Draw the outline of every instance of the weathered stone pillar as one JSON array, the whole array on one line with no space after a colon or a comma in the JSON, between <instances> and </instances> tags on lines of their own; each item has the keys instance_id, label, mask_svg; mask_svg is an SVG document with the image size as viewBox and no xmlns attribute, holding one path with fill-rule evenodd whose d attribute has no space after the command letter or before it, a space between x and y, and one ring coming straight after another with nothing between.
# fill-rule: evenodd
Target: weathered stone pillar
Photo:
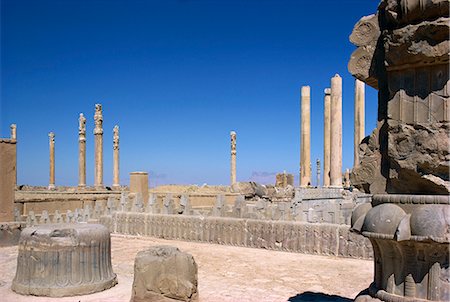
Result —
<instances>
[{"instance_id":1,"label":"weathered stone pillar","mask_svg":"<svg viewBox=\"0 0 450 302\"><path fill-rule=\"evenodd\" d=\"M331 130L330 125L331 125L330 121L331 109L331 89L327 87L324 91L325 94L324 99L324 159L323 166L324 170L323 177L323 187L330 187L330 142L331 144L330 136Z\"/></svg>"},{"instance_id":2,"label":"weathered stone pillar","mask_svg":"<svg viewBox=\"0 0 450 302\"><path fill-rule=\"evenodd\" d=\"M113 183L112 187L116 189L120 188L119 167L119 126L115 124L113 131Z\"/></svg>"},{"instance_id":3,"label":"weathered stone pillar","mask_svg":"<svg viewBox=\"0 0 450 302\"><path fill-rule=\"evenodd\" d=\"M331 131L330 140L330 187L342 188L342 79L337 73L331 80L331 104L330 127Z\"/></svg>"},{"instance_id":4,"label":"weathered stone pillar","mask_svg":"<svg viewBox=\"0 0 450 302\"><path fill-rule=\"evenodd\" d=\"M95 163L94 184L96 188L103 188L103 130L102 125L103 121L102 110L102 104L95 104L95 113L94 118L95 126L94 130L95 142Z\"/></svg>"},{"instance_id":5,"label":"weathered stone pillar","mask_svg":"<svg viewBox=\"0 0 450 302\"><path fill-rule=\"evenodd\" d=\"M321 166L320 159L317 159L316 162L316 176L317 178L316 179L318 189L320 186L320 182L321 170Z\"/></svg>"},{"instance_id":6,"label":"weathered stone pillar","mask_svg":"<svg viewBox=\"0 0 450 302\"><path fill-rule=\"evenodd\" d=\"M131 172L130 175L130 185L129 190L130 188L130 193L136 193L134 194L141 193L144 201L148 200L149 193L148 192L148 173L146 172Z\"/></svg>"},{"instance_id":7,"label":"weathered stone pillar","mask_svg":"<svg viewBox=\"0 0 450 302\"><path fill-rule=\"evenodd\" d=\"M236 133L235 131L231 131L230 133L231 141L231 164L230 177L231 185L235 184L236 182Z\"/></svg>"},{"instance_id":8,"label":"weathered stone pillar","mask_svg":"<svg viewBox=\"0 0 450 302\"><path fill-rule=\"evenodd\" d=\"M352 55L349 64L349 71L357 78L378 90L378 106L377 127L362 147L358 167L354 167L351 177L352 185L372 195L372 203L362 203L352 211L351 228L369 239L373 248L374 268L374 278L372 284L356 298L356 302L369 302L450 301L449 259L450 241L449 231L450 203L449 169L448 152L450 148L450 122L448 116L449 86L450 0L421 1L417 0L406 0L398 1L382 0L376 14L362 18L355 26L349 40L358 47Z\"/></svg>"},{"instance_id":9,"label":"weathered stone pillar","mask_svg":"<svg viewBox=\"0 0 450 302\"><path fill-rule=\"evenodd\" d=\"M48 189L50 190L54 190L55 188L55 135L52 131L48 134L49 138L49 182Z\"/></svg>"},{"instance_id":10,"label":"weathered stone pillar","mask_svg":"<svg viewBox=\"0 0 450 302\"><path fill-rule=\"evenodd\" d=\"M14 221L14 193L16 182L16 140L12 138L12 134L10 139L0 139L0 222L9 222Z\"/></svg>"},{"instance_id":11,"label":"weathered stone pillar","mask_svg":"<svg viewBox=\"0 0 450 302\"><path fill-rule=\"evenodd\" d=\"M82 113L80 113L79 120L79 137L78 141L79 145L79 178L78 187L83 188L86 186L86 119Z\"/></svg>"},{"instance_id":12,"label":"weathered stone pillar","mask_svg":"<svg viewBox=\"0 0 450 302\"><path fill-rule=\"evenodd\" d=\"M301 150L300 159L301 157L300 166L300 187L306 187L311 185L311 175L310 144L310 86L303 86L301 89Z\"/></svg>"},{"instance_id":13,"label":"weathered stone pillar","mask_svg":"<svg viewBox=\"0 0 450 302\"><path fill-rule=\"evenodd\" d=\"M354 113L354 165L355 167L359 165L359 145L365 136L365 87L365 83L355 78L355 93L354 100L355 104Z\"/></svg>"},{"instance_id":14,"label":"weathered stone pillar","mask_svg":"<svg viewBox=\"0 0 450 302\"><path fill-rule=\"evenodd\" d=\"M350 181L350 170L347 168L345 172L344 179L345 179L344 186L344 187L349 188L351 184Z\"/></svg>"},{"instance_id":15,"label":"weathered stone pillar","mask_svg":"<svg viewBox=\"0 0 450 302\"><path fill-rule=\"evenodd\" d=\"M16 124L11 124L10 126L11 134L10 136L11 140L15 140L14 141L17 139L16 130L17 128Z\"/></svg>"},{"instance_id":16,"label":"weathered stone pillar","mask_svg":"<svg viewBox=\"0 0 450 302\"><path fill-rule=\"evenodd\" d=\"M10 127L11 132L10 137L11 141L16 143L17 141L17 128L16 124L11 124ZM14 164L13 162L14 170L14 188L17 184L17 175L16 171L17 167L16 152L16 145L14 145L14 150L15 148L14 155Z\"/></svg>"}]
</instances>

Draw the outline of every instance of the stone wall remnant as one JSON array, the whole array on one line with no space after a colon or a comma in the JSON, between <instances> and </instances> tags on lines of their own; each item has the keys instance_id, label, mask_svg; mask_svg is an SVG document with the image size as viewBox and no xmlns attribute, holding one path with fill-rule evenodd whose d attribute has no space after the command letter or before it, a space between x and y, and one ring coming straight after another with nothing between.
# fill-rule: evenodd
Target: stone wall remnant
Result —
<instances>
[{"instance_id":1,"label":"stone wall remnant","mask_svg":"<svg viewBox=\"0 0 450 302\"><path fill-rule=\"evenodd\" d=\"M286 171L282 172L284 173L280 173L276 174L276 178L275 187L278 188L286 188L288 185L293 186L294 186L294 178L293 174L286 173Z\"/></svg>"},{"instance_id":2,"label":"stone wall remnant","mask_svg":"<svg viewBox=\"0 0 450 302\"><path fill-rule=\"evenodd\" d=\"M200 242L257 248L322 255L366 259L372 259L372 249L369 240L355 233L349 232L349 225L343 225L324 223L310 223L295 221L244 219L225 217L210 217L121 212L116 212L109 216L102 216L100 222L109 228L111 232L130 235L138 235L169 239ZM276 215L282 215L281 211Z\"/></svg>"},{"instance_id":3,"label":"stone wall remnant","mask_svg":"<svg viewBox=\"0 0 450 302\"><path fill-rule=\"evenodd\" d=\"M17 160L17 141L10 139L0 139L0 222L10 222L14 221L14 192L16 184L17 170L16 172L17 166L16 167Z\"/></svg>"},{"instance_id":4,"label":"stone wall remnant","mask_svg":"<svg viewBox=\"0 0 450 302\"><path fill-rule=\"evenodd\" d=\"M146 172L140 171L136 171L138 172L131 172L130 175L130 183L129 187L130 193L141 193L142 195L143 200L147 201L149 196L148 183L149 182L148 173Z\"/></svg>"}]
</instances>

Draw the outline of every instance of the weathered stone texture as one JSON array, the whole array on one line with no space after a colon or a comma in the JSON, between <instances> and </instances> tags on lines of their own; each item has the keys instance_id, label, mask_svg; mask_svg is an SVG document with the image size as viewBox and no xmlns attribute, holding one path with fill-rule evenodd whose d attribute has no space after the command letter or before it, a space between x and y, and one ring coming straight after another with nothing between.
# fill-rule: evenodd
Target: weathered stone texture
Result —
<instances>
[{"instance_id":1,"label":"weathered stone texture","mask_svg":"<svg viewBox=\"0 0 450 302\"><path fill-rule=\"evenodd\" d=\"M156 246L147 250L139 252L135 258L134 273L134 277L131 301L135 302L144 301L198 301L198 280L197 265L192 255L180 251L178 248L170 246Z\"/></svg>"},{"instance_id":2,"label":"weathered stone texture","mask_svg":"<svg viewBox=\"0 0 450 302\"><path fill-rule=\"evenodd\" d=\"M293 174L289 174L289 173L284 172L282 173L278 173L276 174L276 178L275 187L280 188L285 188L288 186L294 186L294 179Z\"/></svg>"},{"instance_id":3,"label":"weathered stone texture","mask_svg":"<svg viewBox=\"0 0 450 302\"><path fill-rule=\"evenodd\" d=\"M14 221L14 193L16 182L16 140L0 139L0 222Z\"/></svg>"},{"instance_id":4,"label":"weathered stone texture","mask_svg":"<svg viewBox=\"0 0 450 302\"><path fill-rule=\"evenodd\" d=\"M344 225L321 223L311 223L286 221L261 220L217 217L205 217L178 215L169 215L123 212L116 212L111 216L101 216L100 222L109 228L111 232L132 235L151 236L160 238L202 242L258 248L323 255L331 255L356 258L370 259L372 255L369 240L357 234L350 233L348 225Z\"/></svg>"},{"instance_id":5,"label":"weathered stone texture","mask_svg":"<svg viewBox=\"0 0 450 302\"><path fill-rule=\"evenodd\" d=\"M131 172L130 175L130 193L141 193L142 195L143 200L147 201L149 196L148 183L149 181L148 174L149 173L140 171L138 172Z\"/></svg>"},{"instance_id":6,"label":"weathered stone texture","mask_svg":"<svg viewBox=\"0 0 450 302\"><path fill-rule=\"evenodd\" d=\"M360 294L356 301L360 302L367 301L450 301L449 241L450 210L449 193L449 133L450 123L448 107L449 95L449 53L450 25L448 0L435 0L431 1L411 0L393 1L385 0L380 3L378 11L380 32L375 51L368 67L375 72L379 87L378 110L378 126L362 156L361 166L354 170L354 176L363 188L372 193L396 193L373 195L372 205L364 204L355 209L352 218L352 229L370 239L374 252L375 273L374 280L367 291Z\"/></svg>"},{"instance_id":7,"label":"weathered stone texture","mask_svg":"<svg viewBox=\"0 0 450 302\"><path fill-rule=\"evenodd\" d=\"M374 50L364 58L367 64L359 65L371 78L360 76L361 72L351 67L360 64L353 54L349 64L349 71L356 77L373 86L372 80L376 80L379 89L378 122L377 128L368 141L364 140L360 147L361 166L355 168L352 179L357 187L371 193L395 193L446 194L450 193L449 180L449 142L450 115L449 98L449 69L450 37L449 1L430 1L406 0L404 1L382 1L377 14L372 17L363 17L355 27L350 40L360 47L354 53L374 47ZM378 22L379 30L375 29Z\"/></svg>"},{"instance_id":8,"label":"weathered stone texture","mask_svg":"<svg viewBox=\"0 0 450 302\"><path fill-rule=\"evenodd\" d=\"M395 192L400 192L419 193L425 192L437 194L447 194L450 190L449 174L450 152L449 138L450 136L450 123L417 124L411 125L393 122L389 122L389 133L388 154L390 161L389 182L388 191Z\"/></svg>"},{"instance_id":9,"label":"weathered stone texture","mask_svg":"<svg viewBox=\"0 0 450 302\"><path fill-rule=\"evenodd\" d=\"M0 247L17 245L18 244L21 232L25 227L25 223L23 222L9 222L5 223L1 223L0 226Z\"/></svg>"},{"instance_id":10,"label":"weathered stone texture","mask_svg":"<svg viewBox=\"0 0 450 302\"><path fill-rule=\"evenodd\" d=\"M19 244L19 253L17 261L17 269L15 277L12 283L12 290L23 295L30 295L55 297L80 295L92 293L104 290L114 286L117 282L116 275L112 272L111 259L111 248L110 235L108 229L102 225L90 224L51 224L25 228L21 234Z\"/></svg>"}]
</instances>

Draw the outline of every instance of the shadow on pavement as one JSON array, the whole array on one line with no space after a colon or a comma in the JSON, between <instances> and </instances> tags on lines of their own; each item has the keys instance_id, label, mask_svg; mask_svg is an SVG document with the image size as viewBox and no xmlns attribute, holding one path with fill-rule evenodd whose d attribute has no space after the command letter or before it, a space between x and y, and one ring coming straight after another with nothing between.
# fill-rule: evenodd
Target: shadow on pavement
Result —
<instances>
[{"instance_id":1,"label":"shadow on pavement","mask_svg":"<svg viewBox=\"0 0 450 302\"><path fill-rule=\"evenodd\" d=\"M353 302L353 299L351 299L335 295L330 295L322 293L315 292L311 292L307 291L296 295L296 296L291 297L287 300L290 302Z\"/></svg>"}]
</instances>

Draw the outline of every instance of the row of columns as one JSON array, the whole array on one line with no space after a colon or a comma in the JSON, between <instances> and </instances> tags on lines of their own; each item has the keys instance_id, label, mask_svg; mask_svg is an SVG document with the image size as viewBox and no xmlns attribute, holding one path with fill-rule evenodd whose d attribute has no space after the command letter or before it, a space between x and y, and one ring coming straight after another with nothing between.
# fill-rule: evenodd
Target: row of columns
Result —
<instances>
[{"instance_id":1,"label":"row of columns","mask_svg":"<svg viewBox=\"0 0 450 302\"><path fill-rule=\"evenodd\" d=\"M337 73L331 80L331 88L324 89L324 138L323 187L329 187L342 188L342 79ZM310 150L311 146L310 119L311 108L310 103L310 86L303 86L301 89L301 132L300 165L300 187L306 187L311 185L311 165ZM364 83L356 79L355 86L355 97L354 152L354 166L359 165L359 145L364 137L365 130L364 127ZM319 170L320 161L316 162Z\"/></svg>"},{"instance_id":2,"label":"row of columns","mask_svg":"<svg viewBox=\"0 0 450 302\"><path fill-rule=\"evenodd\" d=\"M94 159L95 163L94 178L94 187L98 189L104 188L103 179L103 125L102 104L96 104L95 107L94 121L95 125L93 133L94 135ZM79 165L78 170L78 187L82 188L86 187L86 119L82 113L79 114L78 145L79 145L78 160ZM116 124L113 129L113 188L120 188L119 167L119 128ZM49 134L49 145L50 163L49 184L48 189L55 189L55 134L51 131Z\"/></svg>"}]
</instances>

